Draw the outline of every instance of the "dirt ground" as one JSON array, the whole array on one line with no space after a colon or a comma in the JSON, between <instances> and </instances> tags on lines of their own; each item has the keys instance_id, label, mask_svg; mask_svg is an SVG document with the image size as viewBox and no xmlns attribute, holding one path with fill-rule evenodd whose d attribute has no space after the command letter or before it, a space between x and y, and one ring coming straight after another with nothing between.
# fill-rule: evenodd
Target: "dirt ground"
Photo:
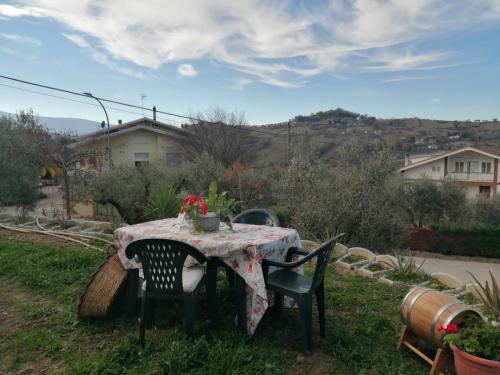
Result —
<instances>
[{"instance_id":1,"label":"dirt ground","mask_svg":"<svg viewBox=\"0 0 500 375\"><path fill-rule=\"evenodd\" d=\"M3 285L0 289L0 341L20 330L27 330L40 324L49 317L45 315L35 319L27 319L22 307L40 297L39 295L35 296L32 291L22 285L4 277L0 277L0 285ZM22 366L15 371L9 373L20 374L49 374L58 373L62 365L59 361L48 359L41 359ZM2 374L2 367L0 363L0 374Z\"/></svg>"},{"instance_id":2,"label":"dirt ground","mask_svg":"<svg viewBox=\"0 0 500 375\"><path fill-rule=\"evenodd\" d=\"M0 227L0 238L9 240L14 242L18 242L32 244L38 244L61 247L81 248L83 246L78 244L71 241L64 240L64 239L47 235L34 233L23 233L4 229Z\"/></svg>"}]
</instances>

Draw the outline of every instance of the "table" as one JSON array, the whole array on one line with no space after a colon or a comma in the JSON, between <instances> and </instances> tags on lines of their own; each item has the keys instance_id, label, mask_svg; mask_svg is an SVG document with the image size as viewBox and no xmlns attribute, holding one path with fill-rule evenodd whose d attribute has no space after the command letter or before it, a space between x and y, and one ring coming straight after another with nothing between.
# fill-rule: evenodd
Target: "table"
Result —
<instances>
[{"instance_id":1,"label":"table","mask_svg":"<svg viewBox=\"0 0 500 375\"><path fill-rule=\"evenodd\" d=\"M120 260L126 269L137 269L142 266L133 259L129 259L125 254L126 246L136 240L158 238L175 240L187 243L198 249L207 257L215 257L221 260L238 274L237 282L246 284L246 293L238 298L246 298L246 330L249 334L253 334L269 305L261 264L262 258L283 261L287 251L291 247L300 246L300 239L296 230L287 228L241 224L233 224L233 231L222 223L220 232L202 233L196 232L185 225L181 225L178 219L173 218L148 222L120 228L113 233ZM241 325L242 314L238 314Z\"/></svg>"}]
</instances>

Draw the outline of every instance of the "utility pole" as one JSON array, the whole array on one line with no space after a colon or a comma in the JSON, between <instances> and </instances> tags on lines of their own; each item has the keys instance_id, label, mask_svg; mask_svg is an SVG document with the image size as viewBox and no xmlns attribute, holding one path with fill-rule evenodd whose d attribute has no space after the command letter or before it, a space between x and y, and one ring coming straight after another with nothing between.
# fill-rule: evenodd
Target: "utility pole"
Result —
<instances>
[{"instance_id":1,"label":"utility pole","mask_svg":"<svg viewBox=\"0 0 500 375\"><path fill-rule=\"evenodd\" d=\"M144 117L144 99L148 98L147 97L145 94L141 94L141 100L142 114Z\"/></svg>"},{"instance_id":2,"label":"utility pole","mask_svg":"<svg viewBox=\"0 0 500 375\"><path fill-rule=\"evenodd\" d=\"M291 122L289 119L288 124L288 145L287 149L288 153L288 164L290 164L291 156Z\"/></svg>"}]
</instances>

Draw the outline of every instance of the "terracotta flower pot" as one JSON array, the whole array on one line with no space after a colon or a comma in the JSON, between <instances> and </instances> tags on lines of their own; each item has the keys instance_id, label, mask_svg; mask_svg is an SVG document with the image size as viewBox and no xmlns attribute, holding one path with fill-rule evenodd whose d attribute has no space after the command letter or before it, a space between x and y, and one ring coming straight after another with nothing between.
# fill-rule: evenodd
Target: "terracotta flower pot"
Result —
<instances>
[{"instance_id":1,"label":"terracotta flower pot","mask_svg":"<svg viewBox=\"0 0 500 375\"><path fill-rule=\"evenodd\" d=\"M500 362L481 358L470 354L463 351L457 347L451 344L450 346L452 349L454 354L454 358L455 368L458 375L500 375Z\"/></svg>"}]
</instances>

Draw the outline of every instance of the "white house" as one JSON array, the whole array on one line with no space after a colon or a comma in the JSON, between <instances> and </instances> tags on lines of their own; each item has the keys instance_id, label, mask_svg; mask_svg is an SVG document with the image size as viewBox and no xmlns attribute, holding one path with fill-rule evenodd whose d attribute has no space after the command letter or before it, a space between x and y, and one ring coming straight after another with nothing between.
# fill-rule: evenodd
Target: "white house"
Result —
<instances>
[{"instance_id":1,"label":"white house","mask_svg":"<svg viewBox=\"0 0 500 375\"><path fill-rule=\"evenodd\" d=\"M491 146L472 146L457 150L435 154L407 156L405 160L405 166L400 169L401 175L408 180L428 179L438 181L448 178L458 181L464 188L468 199L472 199L479 196L491 197L496 194L500 194L500 183L498 178L500 171L499 165L500 153L500 148Z\"/></svg>"}]
</instances>

